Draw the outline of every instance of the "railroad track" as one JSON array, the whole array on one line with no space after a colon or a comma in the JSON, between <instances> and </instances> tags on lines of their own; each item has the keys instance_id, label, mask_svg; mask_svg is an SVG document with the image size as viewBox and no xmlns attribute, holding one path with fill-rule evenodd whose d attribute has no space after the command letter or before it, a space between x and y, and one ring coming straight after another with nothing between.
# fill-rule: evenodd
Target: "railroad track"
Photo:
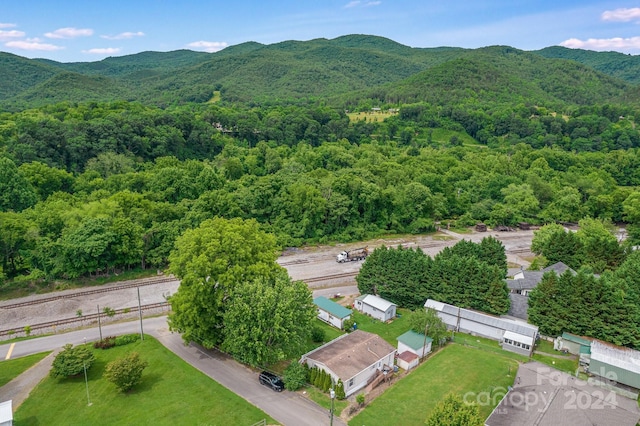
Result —
<instances>
[{"instance_id":1,"label":"railroad track","mask_svg":"<svg viewBox=\"0 0 640 426\"><path fill-rule=\"evenodd\" d=\"M36 332L34 331L71 324L97 321L98 317L103 318L107 315L104 313L97 313L93 314L90 314L79 317L68 318L54 321L31 325L29 327L31 333ZM142 311L161 308L170 307L169 302L160 302L151 304L143 305L140 307ZM21 333L25 333L25 327L19 327L5 330L0 330L0 336L9 336ZM129 313L138 311L138 306L125 308L114 310L114 315L128 314Z\"/></svg>"},{"instance_id":2,"label":"railroad track","mask_svg":"<svg viewBox=\"0 0 640 426\"><path fill-rule=\"evenodd\" d=\"M284 262L279 263L280 266L287 266L300 264L304 264L309 263L309 260L307 259L299 259L297 260L296 260Z\"/></svg>"},{"instance_id":3,"label":"railroad track","mask_svg":"<svg viewBox=\"0 0 640 426\"><path fill-rule=\"evenodd\" d=\"M302 279L302 281L308 284L308 283L312 283L333 280L343 278L355 277L359 272L360 271L355 271L357 272L352 272L337 274L323 276L319 277L315 277L304 279Z\"/></svg>"},{"instance_id":4,"label":"railroad track","mask_svg":"<svg viewBox=\"0 0 640 426\"><path fill-rule=\"evenodd\" d=\"M128 281L124 284L115 286L92 289L81 291L60 295L55 295L40 299L15 303L3 305L0 305L0 309L13 309L27 306L40 304L63 299L70 299L95 294L117 291L150 285L153 285L167 282L176 281L176 278L172 276L164 276L162 277L158 277Z\"/></svg>"}]
</instances>

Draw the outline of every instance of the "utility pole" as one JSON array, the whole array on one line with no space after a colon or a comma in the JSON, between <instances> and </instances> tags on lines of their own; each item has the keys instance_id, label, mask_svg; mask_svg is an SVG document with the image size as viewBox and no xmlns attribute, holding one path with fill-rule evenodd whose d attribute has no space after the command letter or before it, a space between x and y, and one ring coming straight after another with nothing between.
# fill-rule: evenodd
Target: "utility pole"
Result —
<instances>
[{"instance_id":1,"label":"utility pole","mask_svg":"<svg viewBox=\"0 0 640 426\"><path fill-rule=\"evenodd\" d=\"M101 322L101 317L99 305L97 305L98 313L99 332L100 337L100 341L104 340L102 339Z\"/></svg>"},{"instance_id":2,"label":"utility pole","mask_svg":"<svg viewBox=\"0 0 640 426\"><path fill-rule=\"evenodd\" d=\"M143 330L143 324L141 307L140 292L139 287L137 287L138 300L139 310L140 330L141 337L141 341L145 340L144 339Z\"/></svg>"}]
</instances>

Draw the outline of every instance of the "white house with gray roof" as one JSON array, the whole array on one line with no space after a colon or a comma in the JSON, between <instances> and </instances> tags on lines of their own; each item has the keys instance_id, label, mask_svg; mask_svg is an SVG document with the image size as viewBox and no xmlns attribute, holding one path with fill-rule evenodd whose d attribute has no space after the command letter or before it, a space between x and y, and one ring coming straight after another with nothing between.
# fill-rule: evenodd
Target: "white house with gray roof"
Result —
<instances>
[{"instance_id":1,"label":"white house with gray roof","mask_svg":"<svg viewBox=\"0 0 640 426\"><path fill-rule=\"evenodd\" d=\"M369 294L360 296L355 300L354 307L355 309L376 319L385 322L394 318L396 314L397 305L378 296Z\"/></svg>"},{"instance_id":2,"label":"white house with gray roof","mask_svg":"<svg viewBox=\"0 0 640 426\"><path fill-rule=\"evenodd\" d=\"M575 275L577 273L561 261L547 267L540 271L534 271L522 270L514 275L513 279L507 279L506 282L509 290L510 306L508 315L526 320L528 317L527 313L528 307L528 298L529 294L541 281L545 273L554 272L559 276L568 271Z\"/></svg>"},{"instance_id":3,"label":"white house with gray roof","mask_svg":"<svg viewBox=\"0 0 640 426\"><path fill-rule=\"evenodd\" d=\"M484 337L500 342L503 349L527 356L532 356L534 344L538 334L538 327L522 321L490 315L476 311L459 307L430 299L425 302L425 308L433 308L449 329L456 331Z\"/></svg>"},{"instance_id":4,"label":"white house with gray roof","mask_svg":"<svg viewBox=\"0 0 640 426\"><path fill-rule=\"evenodd\" d=\"M316 367L328 373L336 384L339 379L343 382L345 393L347 397L368 385L385 371L390 372L393 368L396 349L378 335L360 330L356 330L351 333L342 335L328 343L302 356L300 362L306 363L309 368Z\"/></svg>"}]
</instances>

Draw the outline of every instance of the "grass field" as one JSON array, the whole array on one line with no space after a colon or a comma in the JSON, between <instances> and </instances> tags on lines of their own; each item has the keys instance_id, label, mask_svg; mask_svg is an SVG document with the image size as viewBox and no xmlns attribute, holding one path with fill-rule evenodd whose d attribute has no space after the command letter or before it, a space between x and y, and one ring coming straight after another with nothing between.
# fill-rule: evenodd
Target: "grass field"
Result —
<instances>
[{"instance_id":1,"label":"grass field","mask_svg":"<svg viewBox=\"0 0 640 426\"><path fill-rule=\"evenodd\" d=\"M0 361L0 386L2 386L9 382L50 354L50 352L44 352L9 360Z\"/></svg>"},{"instance_id":2,"label":"grass field","mask_svg":"<svg viewBox=\"0 0 640 426\"><path fill-rule=\"evenodd\" d=\"M250 425L263 419L275 424L273 420L263 412L209 378L179 358L153 338L146 336L144 341L106 350L95 350L96 362L88 372L89 406L84 376L62 379L45 378L35 389L14 415L14 424L21 426L32 425L171 425L179 424L196 425ZM142 383L126 394L119 392L114 385L101 377L107 363L132 351L137 351L149 364L143 374Z\"/></svg>"},{"instance_id":3,"label":"grass field","mask_svg":"<svg viewBox=\"0 0 640 426\"><path fill-rule=\"evenodd\" d=\"M406 309L398 309L397 312L402 316L395 318L391 323L385 323L356 311L353 312L352 317L355 321L358 329L376 334L381 337L394 347L397 346L397 337L408 331L410 327L407 318L410 311Z\"/></svg>"},{"instance_id":4,"label":"grass field","mask_svg":"<svg viewBox=\"0 0 640 426\"><path fill-rule=\"evenodd\" d=\"M480 415L486 419L497 404L509 385L513 383L518 364L514 359L474 348L453 343L448 345L392 386L350 421L349 425L422 425L433 408L449 391L462 395L468 392L474 392L466 399L475 401L477 396L488 395L487 403L480 406Z\"/></svg>"},{"instance_id":5,"label":"grass field","mask_svg":"<svg viewBox=\"0 0 640 426\"><path fill-rule=\"evenodd\" d=\"M347 114L351 122L357 121L378 122L382 122L387 118L398 114L390 112L383 111L377 112L356 112Z\"/></svg>"}]
</instances>

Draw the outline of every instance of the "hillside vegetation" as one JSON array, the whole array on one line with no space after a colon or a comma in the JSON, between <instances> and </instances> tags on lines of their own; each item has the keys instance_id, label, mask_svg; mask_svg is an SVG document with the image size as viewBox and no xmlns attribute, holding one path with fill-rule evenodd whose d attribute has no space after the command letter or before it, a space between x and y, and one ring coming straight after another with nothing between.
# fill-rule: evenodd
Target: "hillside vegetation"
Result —
<instances>
[{"instance_id":1,"label":"hillside vegetation","mask_svg":"<svg viewBox=\"0 0 640 426\"><path fill-rule=\"evenodd\" d=\"M539 101L557 99L586 105L596 99L600 102L637 101L637 59L623 55L603 55L595 52L567 53L559 48L530 52L499 46L471 50L456 48L411 48L381 37L358 35L350 35L329 40L289 41L267 45L252 42L230 47L214 54L183 50L168 52L148 52L85 63L61 63L45 60L31 60L4 53L0 54L0 70L4 78L0 85L0 105L12 110L65 101L107 101L119 98L163 106L192 102L206 102L215 90L221 90L223 100L230 102L265 103L331 98L338 106L362 90L367 98L406 102L424 99L425 95L442 103L443 90L457 99L469 96L469 91L482 90L475 95L490 98L497 92L500 99Z\"/></svg>"},{"instance_id":2,"label":"hillside vegetation","mask_svg":"<svg viewBox=\"0 0 640 426\"><path fill-rule=\"evenodd\" d=\"M211 54L186 51L148 52L91 63L64 64L0 54L0 70L8 77L0 82L0 232L1 277L11 287L69 277L100 275L130 268L164 268L177 236L212 217L255 219L284 246L364 239L390 233L422 233L434 231L438 222L515 226L519 223L577 222L586 217L629 225L628 245L640 242L640 176L637 86L578 62L500 46L472 49L446 48L414 49L381 37L351 35L330 40L290 41L270 45L248 42Z\"/></svg>"}]
</instances>

